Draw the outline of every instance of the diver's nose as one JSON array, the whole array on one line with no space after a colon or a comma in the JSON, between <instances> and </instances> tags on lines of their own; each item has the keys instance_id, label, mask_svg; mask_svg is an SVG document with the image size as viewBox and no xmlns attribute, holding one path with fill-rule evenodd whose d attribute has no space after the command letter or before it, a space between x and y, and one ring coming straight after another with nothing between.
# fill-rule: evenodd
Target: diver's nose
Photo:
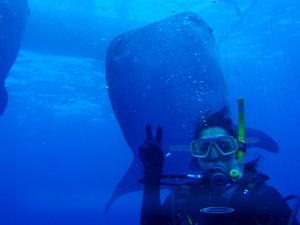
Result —
<instances>
[{"instance_id":1,"label":"diver's nose","mask_svg":"<svg viewBox=\"0 0 300 225\"><path fill-rule=\"evenodd\" d=\"M215 161L219 160L220 156L220 154L217 148L213 145L212 144L210 152L210 156L211 160Z\"/></svg>"}]
</instances>

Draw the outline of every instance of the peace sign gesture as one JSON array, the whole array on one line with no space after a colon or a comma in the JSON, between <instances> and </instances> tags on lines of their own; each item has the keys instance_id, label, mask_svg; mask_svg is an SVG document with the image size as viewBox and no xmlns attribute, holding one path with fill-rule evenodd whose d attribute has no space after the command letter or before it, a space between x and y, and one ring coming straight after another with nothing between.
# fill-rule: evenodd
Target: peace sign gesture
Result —
<instances>
[{"instance_id":1,"label":"peace sign gesture","mask_svg":"<svg viewBox=\"0 0 300 225\"><path fill-rule=\"evenodd\" d=\"M158 126L156 132L154 140L151 126L148 123L146 126L146 132L147 138L144 143L139 148L139 152L140 152L139 156L144 166L144 173L162 173L162 168L164 159L164 155L162 150L161 148L162 134L162 130L161 126Z\"/></svg>"}]
</instances>

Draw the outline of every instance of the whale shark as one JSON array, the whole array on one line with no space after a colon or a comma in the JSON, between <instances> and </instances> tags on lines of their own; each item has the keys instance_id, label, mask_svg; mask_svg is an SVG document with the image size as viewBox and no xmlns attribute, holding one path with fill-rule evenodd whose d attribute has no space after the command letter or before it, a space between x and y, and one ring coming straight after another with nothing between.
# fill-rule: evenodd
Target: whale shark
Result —
<instances>
[{"instance_id":1,"label":"whale shark","mask_svg":"<svg viewBox=\"0 0 300 225\"><path fill-rule=\"evenodd\" d=\"M193 139L194 132L197 120L206 112L212 110L218 110L224 107L230 108L227 86L221 66L220 59L212 28L197 14L190 12L183 12L145 26L119 35L111 43L108 48L106 58L106 76L109 97L114 113L127 143L130 147L134 155L134 159L130 167L118 185L107 205L106 210L120 196L129 192L142 190L143 186L139 180L143 175L143 167L138 156L138 147L146 139L145 125L150 124L154 127L160 125L163 129L162 147L165 157L163 172L171 175L192 173L189 167L192 157L189 151L177 146L188 146ZM258 147L274 152L278 151L278 146L272 138L262 132L248 128L246 132L246 138L255 137L255 142L250 143L249 147Z\"/></svg>"},{"instance_id":2,"label":"whale shark","mask_svg":"<svg viewBox=\"0 0 300 225\"><path fill-rule=\"evenodd\" d=\"M22 38L25 28L27 19L29 12L27 0L12 0L8 1L4 0L0 0L0 63L0 116L4 111L7 104L7 92L4 85L5 84L5 80L10 70L16 59L19 52Z\"/></svg>"}]
</instances>

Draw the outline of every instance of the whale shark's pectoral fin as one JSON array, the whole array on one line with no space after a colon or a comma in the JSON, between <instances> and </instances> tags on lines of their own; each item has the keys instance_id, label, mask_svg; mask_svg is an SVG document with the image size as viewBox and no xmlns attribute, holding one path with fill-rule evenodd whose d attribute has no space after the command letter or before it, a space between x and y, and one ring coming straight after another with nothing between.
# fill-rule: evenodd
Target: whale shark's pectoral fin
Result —
<instances>
[{"instance_id":1,"label":"whale shark's pectoral fin","mask_svg":"<svg viewBox=\"0 0 300 225\"><path fill-rule=\"evenodd\" d=\"M248 149L255 148L259 148L268 151L268 152L277 153L279 152L279 147L275 140L269 135L261 131L251 128L246 128L245 135L246 133L245 143L246 141L246 148ZM179 152L186 151L184 152L190 151L190 146L188 145L171 145L169 148L169 152ZM233 125L234 129L237 131L238 126L237 125Z\"/></svg>"},{"instance_id":2,"label":"whale shark's pectoral fin","mask_svg":"<svg viewBox=\"0 0 300 225\"><path fill-rule=\"evenodd\" d=\"M246 147L247 149L254 148L258 148L263 149L269 152L276 153L280 152L279 151L279 147L275 140L269 135L261 131L251 128L246 128L245 133L245 137ZM234 129L237 130L238 125L234 125Z\"/></svg>"},{"instance_id":3,"label":"whale shark's pectoral fin","mask_svg":"<svg viewBox=\"0 0 300 225\"><path fill-rule=\"evenodd\" d=\"M125 194L136 191L139 191L143 189L143 184L139 183L139 179L143 177L143 167L139 159L135 153L134 161L114 191L109 201L106 206L104 214L105 214L116 199ZM250 128L246 128L245 132L246 136L245 140L247 149L256 148L263 149L270 152L277 153L279 152L279 148L277 143L272 137L265 133L261 131L254 129ZM166 156L168 157L168 154L173 154L173 159L166 158L172 161L168 163L172 166L167 168L166 169L167 165L165 165L164 170L168 173L172 174L177 167L174 167L174 165L178 165L178 162L183 161L181 162L190 163L190 158L183 157L182 154L177 154L180 152L190 152L190 145L169 145L169 151ZM233 125L234 129L237 130L238 125ZM177 174L177 171L174 172ZM176 154L172 153L176 152Z\"/></svg>"},{"instance_id":4,"label":"whale shark's pectoral fin","mask_svg":"<svg viewBox=\"0 0 300 225\"><path fill-rule=\"evenodd\" d=\"M261 131L254 129L250 128L246 128L246 138L245 140L247 148L260 148L270 152L277 153L279 152L279 147L275 140L272 137L265 133Z\"/></svg>"}]
</instances>

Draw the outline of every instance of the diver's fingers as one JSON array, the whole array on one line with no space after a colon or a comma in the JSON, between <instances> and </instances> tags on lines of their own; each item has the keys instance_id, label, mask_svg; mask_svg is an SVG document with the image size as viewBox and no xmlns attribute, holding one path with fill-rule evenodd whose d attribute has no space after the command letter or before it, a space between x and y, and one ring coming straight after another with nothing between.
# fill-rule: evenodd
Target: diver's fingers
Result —
<instances>
[{"instance_id":1,"label":"diver's fingers","mask_svg":"<svg viewBox=\"0 0 300 225\"><path fill-rule=\"evenodd\" d=\"M158 126L156 131L155 142L156 142L160 145L161 145L162 137L162 132L163 134L162 129L162 127L160 126Z\"/></svg>"},{"instance_id":2,"label":"diver's fingers","mask_svg":"<svg viewBox=\"0 0 300 225\"><path fill-rule=\"evenodd\" d=\"M152 130L151 126L148 124L146 124L146 129L147 141L153 141L153 137Z\"/></svg>"}]
</instances>

